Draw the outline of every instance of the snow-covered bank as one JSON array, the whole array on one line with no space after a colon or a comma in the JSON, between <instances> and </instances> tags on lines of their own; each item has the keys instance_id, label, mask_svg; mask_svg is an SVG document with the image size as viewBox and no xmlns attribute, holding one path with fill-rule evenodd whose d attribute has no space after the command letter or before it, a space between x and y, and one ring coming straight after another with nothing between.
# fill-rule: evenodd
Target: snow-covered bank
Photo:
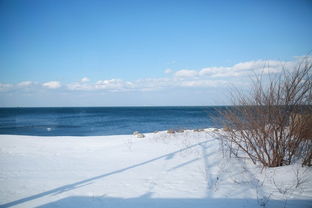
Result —
<instances>
[{"instance_id":1,"label":"snow-covered bank","mask_svg":"<svg viewBox=\"0 0 312 208\"><path fill-rule=\"evenodd\" d=\"M262 170L246 161L232 158L223 158L218 141L213 131L207 130L203 132L186 131L182 133L169 134L164 132L146 134L146 138L137 138L132 135L93 137L44 137L0 135L0 207L210 207L284 207L285 203L287 207L312 207L312 193L311 170L295 166L266 169ZM298 181L296 176L305 181L296 188Z\"/></svg>"}]
</instances>

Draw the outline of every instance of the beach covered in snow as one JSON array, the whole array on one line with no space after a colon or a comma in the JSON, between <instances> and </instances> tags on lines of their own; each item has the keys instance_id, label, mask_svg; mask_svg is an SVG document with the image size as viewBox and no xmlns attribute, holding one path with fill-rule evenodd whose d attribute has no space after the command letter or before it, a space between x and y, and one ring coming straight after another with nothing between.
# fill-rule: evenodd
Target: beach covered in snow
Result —
<instances>
[{"instance_id":1,"label":"beach covered in snow","mask_svg":"<svg viewBox=\"0 0 312 208\"><path fill-rule=\"evenodd\" d=\"M249 159L234 158L223 152L218 137L218 132L214 129L206 129L202 131L187 130L182 132L160 132L145 134L145 138L140 138L136 135L130 135L75 137L51 137L0 135L0 207L39 207L43 208L54 207L155 207L167 208L172 207L182 208L205 207L296 207L312 207L312 195L311 168L306 168L296 164L275 168L265 168L252 164Z\"/></svg>"}]
</instances>

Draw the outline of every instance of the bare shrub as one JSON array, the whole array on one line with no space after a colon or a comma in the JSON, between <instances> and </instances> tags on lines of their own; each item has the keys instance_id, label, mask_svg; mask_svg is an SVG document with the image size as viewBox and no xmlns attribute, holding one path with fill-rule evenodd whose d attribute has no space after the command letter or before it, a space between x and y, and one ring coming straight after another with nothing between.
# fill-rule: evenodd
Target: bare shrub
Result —
<instances>
[{"instance_id":1,"label":"bare shrub","mask_svg":"<svg viewBox=\"0 0 312 208\"><path fill-rule=\"evenodd\" d=\"M235 107L226 109L222 114L226 131L223 131L222 136L233 149L237 148L241 151L245 152L254 163L259 162L264 166L271 167L281 166L290 164L295 160L301 160L303 165L311 166L312 154L312 76L312 64L310 60L305 59L292 70L284 70L276 77L257 75L248 94L246 95L237 91L233 96L233 103Z\"/></svg>"}]
</instances>

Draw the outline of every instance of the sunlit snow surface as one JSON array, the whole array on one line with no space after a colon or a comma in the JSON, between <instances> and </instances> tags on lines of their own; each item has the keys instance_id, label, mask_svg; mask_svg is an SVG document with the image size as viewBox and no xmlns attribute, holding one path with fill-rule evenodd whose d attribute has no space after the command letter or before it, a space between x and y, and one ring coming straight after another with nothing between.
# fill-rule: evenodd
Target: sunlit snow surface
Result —
<instances>
[{"instance_id":1,"label":"sunlit snow surface","mask_svg":"<svg viewBox=\"0 0 312 208\"><path fill-rule=\"evenodd\" d=\"M298 165L266 169L253 165L249 160L230 158L222 153L217 134L211 129L207 129L203 132L194 132L190 130L180 133L170 134L163 132L145 134L146 138L137 138L131 135L84 137L47 137L0 135L0 207L67 207L159 207L164 208L175 207L179 208L212 207L312 207L312 168L303 168Z\"/></svg>"}]
</instances>

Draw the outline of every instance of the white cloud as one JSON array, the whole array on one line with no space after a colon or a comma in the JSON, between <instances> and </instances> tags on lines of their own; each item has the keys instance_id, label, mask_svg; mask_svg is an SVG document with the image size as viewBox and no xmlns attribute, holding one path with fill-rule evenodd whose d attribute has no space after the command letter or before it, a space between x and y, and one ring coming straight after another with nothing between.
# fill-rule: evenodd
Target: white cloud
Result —
<instances>
[{"instance_id":1,"label":"white cloud","mask_svg":"<svg viewBox=\"0 0 312 208\"><path fill-rule=\"evenodd\" d=\"M204 76L217 78L228 77L236 77L249 75L260 73L266 74L277 73L281 72L283 68L291 68L294 64L294 62L277 61L273 60L267 60L269 61L261 60L256 60L258 61L253 61L243 62L227 67L209 67L201 69L198 73L199 76Z\"/></svg>"},{"instance_id":2,"label":"white cloud","mask_svg":"<svg viewBox=\"0 0 312 208\"><path fill-rule=\"evenodd\" d=\"M168 68L169 69L165 69L164 72L165 74L169 74L173 72L173 70Z\"/></svg>"},{"instance_id":3,"label":"white cloud","mask_svg":"<svg viewBox=\"0 0 312 208\"><path fill-rule=\"evenodd\" d=\"M61 86L60 82L56 81L49 81L51 82L46 82L42 84L42 86L50 89L56 89L61 87Z\"/></svg>"},{"instance_id":4,"label":"white cloud","mask_svg":"<svg viewBox=\"0 0 312 208\"><path fill-rule=\"evenodd\" d=\"M67 84L65 85L64 90L80 91L106 91L110 92L133 91L151 91L174 88L198 88L221 87L225 87L235 83L237 86L245 86L249 80L249 76L259 73L266 74L279 73L283 68L291 70L295 67L298 62L302 61L302 57L299 57L292 61L281 61L271 60L267 61L261 60L243 62L230 66L226 66L208 67L197 70L182 69L174 72L170 69L165 70L165 73L170 73L173 75L169 77L153 78L147 78L130 81L119 79L98 80L98 81L92 83L88 77L84 77L80 80L76 82ZM17 84L8 84L0 83L0 91L5 92L11 90L24 90L22 89L33 90L39 89L42 87L49 89L56 89L62 86L60 82L56 81L52 81L39 84L31 81L24 81Z\"/></svg>"},{"instance_id":5,"label":"white cloud","mask_svg":"<svg viewBox=\"0 0 312 208\"><path fill-rule=\"evenodd\" d=\"M128 81L124 81L120 79L111 79L109 80L100 80L95 83L91 83L79 82L71 83L67 85L67 89L72 90L80 90L85 91L98 90L117 91L121 91L130 89L134 87L134 85L133 83Z\"/></svg>"},{"instance_id":6,"label":"white cloud","mask_svg":"<svg viewBox=\"0 0 312 208\"><path fill-rule=\"evenodd\" d=\"M85 82L89 82L91 80L87 77L84 77L79 81L84 83Z\"/></svg>"},{"instance_id":7,"label":"white cloud","mask_svg":"<svg viewBox=\"0 0 312 208\"><path fill-rule=\"evenodd\" d=\"M34 83L31 81L25 81L18 83L17 86L22 87L27 87L32 85Z\"/></svg>"},{"instance_id":8,"label":"white cloud","mask_svg":"<svg viewBox=\"0 0 312 208\"><path fill-rule=\"evenodd\" d=\"M174 73L176 74L173 74L177 77L194 77L198 75L198 72L194 70L190 70L184 69L182 70L180 70Z\"/></svg>"},{"instance_id":9,"label":"white cloud","mask_svg":"<svg viewBox=\"0 0 312 208\"><path fill-rule=\"evenodd\" d=\"M80 90L84 91L93 90L94 88L95 87L91 84L80 82L74 82L76 83L71 83L66 85L67 87L67 89L72 90Z\"/></svg>"},{"instance_id":10,"label":"white cloud","mask_svg":"<svg viewBox=\"0 0 312 208\"><path fill-rule=\"evenodd\" d=\"M282 69L282 67L286 67L292 62L287 62L271 60L266 61L264 60L259 60L255 61L252 61L239 63L233 66L232 69L237 72L240 71L248 71L261 72L264 70L268 72L269 73L276 73L281 71Z\"/></svg>"},{"instance_id":11,"label":"white cloud","mask_svg":"<svg viewBox=\"0 0 312 208\"><path fill-rule=\"evenodd\" d=\"M180 84L180 86L185 87L219 87L225 86L229 84L227 81L219 80L191 80L187 81L182 81Z\"/></svg>"},{"instance_id":12,"label":"white cloud","mask_svg":"<svg viewBox=\"0 0 312 208\"><path fill-rule=\"evenodd\" d=\"M120 91L128 89L134 87L134 85L133 83L128 81L124 81L120 79L111 79L109 80L101 80L97 81L95 85L95 89L102 89L116 91Z\"/></svg>"},{"instance_id":13,"label":"white cloud","mask_svg":"<svg viewBox=\"0 0 312 208\"><path fill-rule=\"evenodd\" d=\"M9 90L14 86L12 84L0 83L0 92L4 92Z\"/></svg>"},{"instance_id":14,"label":"white cloud","mask_svg":"<svg viewBox=\"0 0 312 208\"><path fill-rule=\"evenodd\" d=\"M199 75L202 76L210 76L221 73L225 73L225 72L229 71L229 67L210 67L206 68L203 68L203 69L199 71Z\"/></svg>"}]
</instances>

